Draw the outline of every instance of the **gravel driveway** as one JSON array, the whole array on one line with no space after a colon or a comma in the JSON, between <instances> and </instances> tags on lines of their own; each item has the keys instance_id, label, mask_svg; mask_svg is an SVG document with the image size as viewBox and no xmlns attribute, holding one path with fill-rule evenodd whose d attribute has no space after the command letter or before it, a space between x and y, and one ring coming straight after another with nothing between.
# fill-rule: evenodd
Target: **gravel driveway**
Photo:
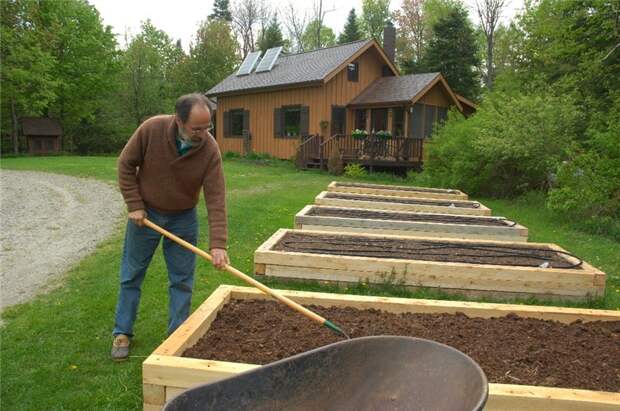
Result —
<instances>
[{"instance_id":1,"label":"gravel driveway","mask_svg":"<svg viewBox=\"0 0 620 411\"><path fill-rule=\"evenodd\" d=\"M124 206L120 193L114 185L95 180L37 172L0 170L0 223L1 227L0 242L0 309L27 301L37 294L48 290L59 281L50 281L58 278L82 258L93 251L99 243L115 231L123 214Z\"/></svg>"}]
</instances>

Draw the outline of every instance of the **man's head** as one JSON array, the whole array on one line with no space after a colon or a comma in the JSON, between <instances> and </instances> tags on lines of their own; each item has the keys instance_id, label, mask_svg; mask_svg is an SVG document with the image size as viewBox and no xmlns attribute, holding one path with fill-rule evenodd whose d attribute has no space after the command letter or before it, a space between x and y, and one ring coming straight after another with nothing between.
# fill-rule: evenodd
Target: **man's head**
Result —
<instances>
[{"instance_id":1,"label":"man's head","mask_svg":"<svg viewBox=\"0 0 620 411\"><path fill-rule=\"evenodd\" d=\"M206 136L207 132L210 132L212 128L210 106L211 103L207 97L199 93L193 93L179 97L176 102L175 107L175 120L177 124L180 138L188 143L193 142L197 142Z\"/></svg>"}]
</instances>

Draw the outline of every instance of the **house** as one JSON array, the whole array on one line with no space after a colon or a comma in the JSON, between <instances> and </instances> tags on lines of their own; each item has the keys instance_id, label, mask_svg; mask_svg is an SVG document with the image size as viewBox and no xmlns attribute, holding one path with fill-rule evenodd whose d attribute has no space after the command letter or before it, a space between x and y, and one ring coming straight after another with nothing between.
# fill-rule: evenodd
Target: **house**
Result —
<instances>
[{"instance_id":1,"label":"house","mask_svg":"<svg viewBox=\"0 0 620 411\"><path fill-rule=\"evenodd\" d=\"M22 131L27 140L28 150L29 154L43 154L56 153L60 152L61 144L62 128L58 120L50 118L22 118Z\"/></svg>"},{"instance_id":2,"label":"house","mask_svg":"<svg viewBox=\"0 0 620 411\"><path fill-rule=\"evenodd\" d=\"M309 161L321 161L335 151L344 153L346 162L361 162L380 159L389 162L399 161L412 166L421 162L423 139L431 134L435 124L445 118L449 108L453 106L465 113L464 103L452 90L440 73L427 73L401 76L393 62L395 30L387 26L384 33L386 47L382 47L374 40L363 40L297 54L281 54L281 48L269 49L260 60L260 52L250 53L238 70L208 91L206 96L218 98L216 138L222 151L267 153L278 158L290 158L304 149ZM379 131L390 131L390 143L371 144L374 134ZM366 130L369 136L366 142L351 138L355 129Z\"/></svg>"}]
</instances>

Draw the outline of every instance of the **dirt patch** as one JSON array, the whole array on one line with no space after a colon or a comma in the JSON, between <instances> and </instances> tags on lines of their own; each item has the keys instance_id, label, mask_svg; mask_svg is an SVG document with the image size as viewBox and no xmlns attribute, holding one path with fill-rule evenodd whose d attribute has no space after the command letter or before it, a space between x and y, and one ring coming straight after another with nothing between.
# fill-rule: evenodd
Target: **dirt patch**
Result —
<instances>
[{"instance_id":1,"label":"dirt patch","mask_svg":"<svg viewBox=\"0 0 620 411\"><path fill-rule=\"evenodd\" d=\"M375 189L386 189L398 191L415 192L439 193L442 194L458 194L458 191L449 189L426 188L416 187L406 187L400 186L380 185L372 184L356 183L336 183L336 187L355 187Z\"/></svg>"},{"instance_id":2,"label":"dirt patch","mask_svg":"<svg viewBox=\"0 0 620 411\"><path fill-rule=\"evenodd\" d=\"M471 225L494 226L507 227L514 226L515 223L502 218L481 218L455 215L433 214L426 214L420 213L410 214L394 212L375 211L369 210L320 207L312 207L306 215L313 216L365 219L399 221L421 222Z\"/></svg>"},{"instance_id":3,"label":"dirt patch","mask_svg":"<svg viewBox=\"0 0 620 411\"><path fill-rule=\"evenodd\" d=\"M311 234L303 232L288 232L271 248L276 251L299 252L314 254L325 254L347 256L356 256L444 262L456 262L474 264L489 264L515 266L538 267L542 265L548 268L580 268L565 258L558 251L542 248L528 248L524 246L477 243L462 243L443 241L430 241L406 239L320 234Z\"/></svg>"},{"instance_id":4,"label":"dirt patch","mask_svg":"<svg viewBox=\"0 0 620 411\"><path fill-rule=\"evenodd\" d=\"M576 322L568 325L557 322L522 318L515 315L489 319L471 318L463 314L394 314L372 309L362 310L346 308L307 306L319 314L342 327L352 338L375 335L402 335L429 339L449 345L469 355L482 367L491 383L532 385L620 392L620 322ZM223 307L205 336L182 355L188 357L255 364L265 364L341 340L327 329L311 321L281 304L271 301L233 301Z\"/></svg>"},{"instance_id":5,"label":"dirt patch","mask_svg":"<svg viewBox=\"0 0 620 411\"><path fill-rule=\"evenodd\" d=\"M0 210L2 228L0 238L0 254L2 261L0 273L1 294L0 309L27 301L35 295L50 289L56 284L52 280L57 279L77 262L95 249L97 245L115 231L123 213L124 207L121 195L114 185L95 180L47 173L1 170L0 177L2 199Z\"/></svg>"},{"instance_id":6,"label":"dirt patch","mask_svg":"<svg viewBox=\"0 0 620 411\"><path fill-rule=\"evenodd\" d=\"M480 204L476 202L466 201L435 200L427 199L428 200L420 199L402 198L382 196L371 196L328 192L325 196L325 198L341 199L346 200L360 201L383 202L406 204L413 204L450 207L463 208L480 208Z\"/></svg>"}]
</instances>

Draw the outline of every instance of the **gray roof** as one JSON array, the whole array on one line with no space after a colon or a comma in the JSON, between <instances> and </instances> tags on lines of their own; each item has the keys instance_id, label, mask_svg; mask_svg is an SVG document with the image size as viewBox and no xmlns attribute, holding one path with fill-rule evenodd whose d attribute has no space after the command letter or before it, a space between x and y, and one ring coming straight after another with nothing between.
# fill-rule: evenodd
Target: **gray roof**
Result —
<instances>
[{"instance_id":1,"label":"gray roof","mask_svg":"<svg viewBox=\"0 0 620 411\"><path fill-rule=\"evenodd\" d=\"M349 105L357 105L381 103L389 103L410 101L440 74L439 72L429 73L415 74L400 76L381 77L374 82L349 103Z\"/></svg>"},{"instance_id":2,"label":"gray roof","mask_svg":"<svg viewBox=\"0 0 620 411\"><path fill-rule=\"evenodd\" d=\"M58 120L50 118L22 118L22 124L23 134L26 136L58 136L62 135L62 128Z\"/></svg>"},{"instance_id":3,"label":"gray roof","mask_svg":"<svg viewBox=\"0 0 620 411\"><path fill-rule=\"evenodd\" d=\"M271 71L258 73L254 72L244 76L236 76L236 71L207 92L208 96L248 90L293 85L321 81L330 73L372 40L362 40L341 45L297 54L281 55Z\"/></svg>"}]
</instances>

